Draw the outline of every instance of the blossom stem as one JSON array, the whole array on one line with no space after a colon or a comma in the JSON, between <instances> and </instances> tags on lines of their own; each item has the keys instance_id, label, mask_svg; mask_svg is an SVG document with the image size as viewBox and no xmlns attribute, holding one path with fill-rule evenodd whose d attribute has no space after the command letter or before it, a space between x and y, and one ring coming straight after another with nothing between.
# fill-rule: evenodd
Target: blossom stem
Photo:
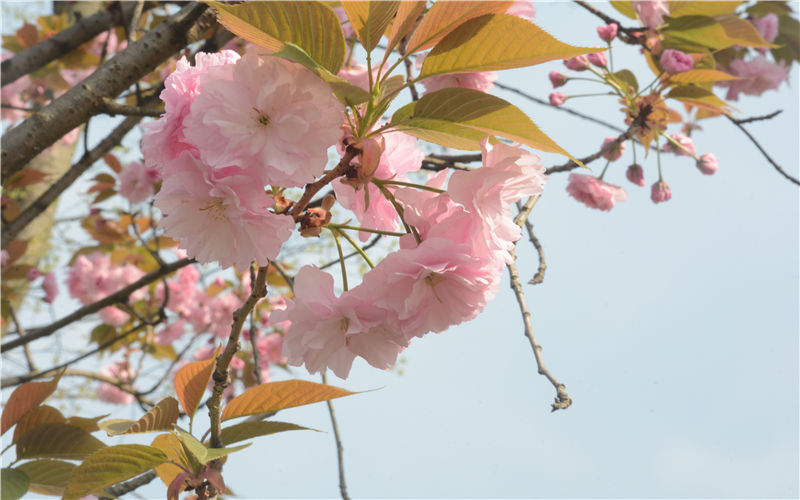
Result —
<instances>
[{"instance_id":1,"label":"blossom stem","mask_svg":"<svg viewBox=\"0 0 800 500\"><path fill-rule=\"evenodd\" d=\"M365 228L357 226L353 226L344 224L329 223L327 226L333 229L339 230L341 229L354 230L389 236L395 236L399 237L403 236L408 233L386 231L374 229Z\"/></svg>"},{"instance_id":2,"label":"blossom stem","mask_svg":"<svg viewBox=\"0 0 800 500\"><path fill-rule=\"evenodd\" d=\"M608 92L604 93L600 93L582 94L571 95L566 98L570 99L578 97L592 97L599 96L614 95L614 93L612 92Z\"/></svg>"},{"instance_id":3,"label":"blossom stem","mask_svg":"<svg viewBox=\"0 0 800 500\"><path fill-rule=\"evenodd\" d=\"M317 193L326 185L336 178L342 176L350 165L351 160L359 153L355 148L348 147L337 166L331 170L314 182L305 186L305 190L300 199L288 213L291 216L297 221L300 215L306 208L313 197Z\"/></svg>"},{"instance_id":4,"label":"blossom stem","mask_svg":"<svg viewBox=\"0 0 800 500\"><path fill-rule=\"evenodd\" d=\"M663 181L661 163L660 154L661 156L661 150L659 144L659 137L657 134L655 138L656 143L657 161L659 177L659 182Z\"/></svg>"},{"instance_id":5,"label":"blossom stem","mask_svg":"<svg viewBox=\"0 0 800 500\"><path fill-rule=\"evenodd\" d=\"M679 148L692 157L697 161L699 161L698 157L684 146L667 134L662 131L658 131L660 135L661 135L675 146Z\"/></svg>"},{"instance_id":6,"label":"blossom stem","mask_svg":"<svg viewBox=\"0 0 800 500\"><path fill-rule=\"evenodd\" d=\"M614 72L613 67L614 67L613 58L613 53L611 45L611 41L607 42L608 47L608 51L607 51L609 58L609 72L612 73Z\"/></svg>"},{"instance_id":7,"label":"blossom stem","mask_svg":"<svg viewBox=\"0 0 800 500\"><path fill-rule=\"evenodd\" d=\"M337 230L329 227L334 238L338 253L343 283L343 287L345 291L349 291L346 268L344 257L341 244L339 240L339 235Z\"/></svg>"},{"instance_id":8,"label":"blossom stem","mask_svg":"<svg viewBox=\"0 0 800 500\"><path fill-rule=\"evenodd\" d=\"M631 145L633 157L633 163L635 164L637 163L636 158L636 141L632 139L631 140Z\"/></svg>"},{"instance_id":9,"label":"blossom stem","mask_svg":"<svg viewBox=\"0 0 800 500\"><path fill-rule=\"evenodd\" d=\"M609 166L610 166L611 160L608 160L603 170L598 178L599 180L603 180L603 178Z\"/></svg>"},{"instance_id":10,"label":"blossom stem","mask_svg":"<svg viewBox=\"0 0 800 500\"><path fill-rule=\"evenodd\" d=\"M393 195L384 184L376 183L377 187L381 190L382 193L392 204L397 212L407 232L413 234L418 244L421 243L421 239L415 227L406 223L404 217L404 212L403 208L397 201Z\"/></svg>"},{"instance_id":11,"label":"blossom stem","mask_svg":"<svg viewBox=\"0 0 800 500\"><path fill-rule=\"evenodd\" d=\"M657 75L655 79L649 83L646 87L642 88L636 95L637 98L656 83L656 82L660 81L661 75L662 77L663 72L658 75Z\"/></svg>"},{"instance_id":12,"label":"blossom stem","mask_svg":"<svg viewBox=\"0 0 800 500\"><path fill-rule=\"evenodd\" d=\"M335 230L351 244L354 248L361 256L370 267L371 269L375 267L374 263L371 260L364 251L346 232L342 231L337 228L332 228Z\"/></svg>"},{"instance_id":13,"label":"blossom stem","mask_svg":"<svg viewBox=\"0 0 800 500\"><path fill-rule=\"evenodd\" d=\"M437 193L443 193L447 191L440 189L418 184L400 181L372 179L375 184L383 184L403 186L416 188L418 189L425 190Z\"/></svg>"}]
</instances>

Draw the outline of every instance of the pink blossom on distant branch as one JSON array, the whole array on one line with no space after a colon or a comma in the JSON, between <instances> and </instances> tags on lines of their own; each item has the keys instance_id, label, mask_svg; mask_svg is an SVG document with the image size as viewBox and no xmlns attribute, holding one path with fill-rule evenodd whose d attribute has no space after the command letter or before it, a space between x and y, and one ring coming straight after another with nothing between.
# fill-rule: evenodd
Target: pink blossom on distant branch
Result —
<instances>
[{"instance_id":1,"label":"pink blossom on distant branch","mask_svg":"<svg viewBox=\"0 0 800 500\"><path fill-rule=\"evenodd\" d=\"M729 88L725 99L738 101L740 93L758 96L769 90L776 90L782 82L788 79L790 68L785 66L783 62L777 63L770 61L763 56L759 56L749 61L738 59L731 61L729 69L730 73L740 78L736 80L717 82L716 85Z\"/></svg>"},{"instance_id":2,"label":"pink blossom on distant branch","mask_svg":"<svg viewBox=\"0 0 800 500\"><path fill-rule=\"evenodd\" d=\"M115 386L104 382L100 382L97 393L100 400L110 403L122 405L130 404L135 401L135 397L131 394L122 390ZM127 383L131 381L133 375L127 361L118 361L103 367L98 371L99 375L117 380L121 383Z\"/></svg>"},{"instance_id":3,"label":"pink blossom on distant branch","mask_svg":"<svg viewBox=\"0 0 800 500\"><path fill-rule=\"evenodd\" d=\"M589 207L605 211L611 210L617 202L627 201L627 194L624 189L618 186L603 182L592 175L571 173L569 177L569 183L567 187L567 192L574 198Z\"/></svg>"},{"instance_id":4,"label":"pink blossom on distant branch","mask_svg":"<svg viewBox=\"0 0 800 500\"><path fill-rule=\"evenodd\" d=\"M119 193L126 198L132 203L138 203L146 200L154 194L154 185L162 178L157 168L153 167L147 167L143 164L138 162L132 162L123 168L119 175L120 179Z\"/></svg>"},{"instance_id":5,"label":"pink blossom on distant branch","mask_svg":"<svg viewBox=\"0 0 800 500\"><path fill-rule=\"evenodd\" d=\"M664 15L670 15L669 6L666 0L633 0L633 7L641 21L643 25L650 28L654 28L664 23Z\"/></svg>"},{"instance_id":6,"label":"pink blossom on distant branch","mask_svg":"<svg viewBox=\"0 0 800 500\"><path fill-rule=\"evenodd\" d=\"M611 23L611 24L604 26L597 27L597 32L599 37L603 40L609 43L616 37L618 30L618 25L615 23Z\"/></svg>"},{"instance_id":7,"label":"pink blossom on distant branch","mask_svg":"<svg viewBox=\"0 0 800 500\"><path fill-rule=\"evenodd\" d=\"M660 63L665 72L672 74L678 74L691 70L694 64L693 58L679 50L667 49L663 51L660 59Z\"/></svg>"},{"instance_id":8,"label":"pink blossom on distant branch","mask_svg":"<svg viewBox=\"0 0 800 500\"><path fill-rule=\"evenodd\" d=\"M59 289L56 276L54 272L50 272L45 275L42 285L45 295L44 301L48 303L52 303L59 294Z\"/></svg>"},{"instance_id":9,"label":"pink blossom on distant branch","mask_svg":"<svg viewBox=\"0 0 800 500\"><path fill-rule=\"evenodd\" d=\"M685 135L679 133L675 133L670 135L673 140L682 146L682 148L677 146L671 141L667 141L662 148L663 151L673 153L679 156L691 156L696 154L696 148L691 138Z\"/></svg>"},{"instance_id":10,"label":"pink blossom on distant branch","mask_svg":"<svg viewBox=\"0 0 800 500\"><path fill-rule=\"evenodd\" d=\"M774 13L771 12L762 17L757 17L752 19L752 23L756 28L761 36L766 42L771 43L775 40L779 32L779 17Z\"/></svg>"},{"instance_id":11,"label":"pink blossom on distant branch","mask_svg":"<svg viewBox=\"0 0 800 500\"><path fill-rule=\"evenodd\" d=\"M532 1L526 0L520 0L514 2L508 9L505 14L513 15L527 20L533 22L535 19L535 9Z\"/></svg>"},{"instance_id":12,"label":"pink blossom on distant branch","mask_svg":"<svg viewBox=\"0 0 800 500\"><path fill-rule=\"evenodd\" d=\"M705 175L711 175L715 173L718 169L718 161L716 157L713 153L707 153L702 155L699 159L696 164L697 168Z\"/></svg>"}]
</instances>

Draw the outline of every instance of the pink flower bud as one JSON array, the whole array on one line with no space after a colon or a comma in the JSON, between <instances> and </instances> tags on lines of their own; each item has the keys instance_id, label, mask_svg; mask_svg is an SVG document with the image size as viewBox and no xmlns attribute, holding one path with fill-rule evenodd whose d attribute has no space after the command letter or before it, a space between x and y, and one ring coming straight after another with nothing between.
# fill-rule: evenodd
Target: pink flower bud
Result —
<instances>
[{"instance_id":1,"label":"pink flower bud","mask_svg":"<svg viewBox=\"0 0 800 500\"><path fill-rule=\"evenodd\" d=\"M604 141L601 148L602 154L603 157L610 161L616 161L621 157L625 150L625 143L621 142L614 144L612 147L611 144L616 142L617 137L607 137Z\"/></svg>"},{"instance_id":2,"label":"pink flower bud","mask_svg":"<svg viewBox=\"0 0 800 500\"><path fill-rule=\"evenodd\" d=\"M594 53L587 54L587 59L594 65L598 67L606 67L607 61L607 57L605 52L598 52Z\"/></svg>"},{"instance_id":3,"label":"pink flower bud","mask_svg":"<svg viewBox=\"0 0 800 500\"><path fill-rule=\"evenodd\" d=\"M601 26L597 28L597 32L600 38L605 41L609 43L616 37L618 29L618 25L616 23L612 23L606 26Z\"/></svg>"},{"instance_id":4,"label":"pink flower bud","mask_svg":"<svg viewBox=\"0 0 800 500\"><path fill-rule=\"evenodd\" d=\"M589 66L589 61L586 55L581 55L568 59L564 60L564 64L568 69L576 71L581 71L586 70Z\"/></svg>"},{"instance_id":5,"label":"pink flower bud","mask_svg":"<svg viewBox=\"0 0 800 500\"><path fill-rule=\"evenodd\" d=\"M678 50L672 49L667 49L663 51L660 59L660 63L665 72L672 74L676 74L686 72L692 69L694 62L690 56Z\"/></svg>"},{"instance_id":6,"label":"pink flower bud","mask_svg":"<svg viewBox=\"0 0 800 500\"><path fill-rule=\"evenodd\" d=\"M698 169L705 175L712 175L717 171L718 167L718 161L716 157L713 153L707 153L702 155L696 164Z\"/></svg>"},{"instance_id":7,"label":"pink flower bud","mask_svg":"<svg viewBox=\"0 0 800 500\"><path fill-rule=\"evenodd\" d=\"M559 92L554 92L549 95L549 100L551 105L556 106L561 106L566 100L569 97Z\"/></svg>"},{"instance_id":8,"label":"pink flower bud","mask_svg":"<svg viewBox=\"0 0 800 500\"><path fill-rule=\"evenodd\" d=\"M45 275L42 285L45 293L44 301L48 303L52 303L58 295L59 291L55 273L54 272L50 272Z\"/></svg>"},{"instance_id":9,"label":"pink flower bud","mask_svg":"<svg viewBox=\"0 0 800 500\"><path fill-rule=\"evenodd\" d=\"M41 276L40 272L37 268L33 267L28 270L26 277L27 281L32 281L36 279Z\"/></svg>"},{"instance_id":10,"label":"pink flower bud","mask_svg":"<svg viewBox=\"0 0 800 500\"><path fill-rule=\"evenodd\" d=\"M10 258L10 254L6 250L2 250L0 253L0 265L4 267L8 262Z\"/></svg>"},{"instance_id":11,"label":"pink flower bud","mask_svg":"<svg viewBox=\"0 0 800 500\"><path fill-rule=\"evenodd\" d=\"M557 71L553 71L549 73L549 78L554 88L557 88L566 84L568 80L567 76Z\"/></svg>"},{"instance_id":12,"label":"pink flower bud","mask_svg":"<svg viewBox=\"0 0 800 500\"><path fill-rule=\"evenodd\" d=\"M669 152L681 156L690 156L696 154L696 149L691 138L682 134L676 133L669 136L682 147L677 147L670 141L667 142L662 149L665 152Z\"/></svg>"},{"instance_id":13,"label":"pink flower bud","mask_svg":"<svg viewBox=\"0 0 800 500\"><path fill-rule=\"evenodd\" d=\"M766 42L771 43L774 41L778 34L778 29L779 21L778 16L774 13L769 13L762 17L752 19L752 24L755 26L759 33Z\"/></svg>"},{"instance_id":14,"label":"pink flower bud","mask_svg":"<svg viewBox=\"0 0 800 500\"><path fill-rule=\"evenodd\" d=\"M671 191L667 183L661 180L652 185L651 190L651 200L655 203L659 203L667 201L671 199Z\"/></svg>"},{"instance_id":15,"label":"pink flower bud","mask_svg":"<svg viewBox=\"0 0 800 500\"><path fill-rule=\"evenodd\" d=\"M631 164L628 168L626 172L626 176L628 180L632 183L642 187L646 184L645 183L644 176L642 166L638 164Z\"/></svg>"}]
</instances>

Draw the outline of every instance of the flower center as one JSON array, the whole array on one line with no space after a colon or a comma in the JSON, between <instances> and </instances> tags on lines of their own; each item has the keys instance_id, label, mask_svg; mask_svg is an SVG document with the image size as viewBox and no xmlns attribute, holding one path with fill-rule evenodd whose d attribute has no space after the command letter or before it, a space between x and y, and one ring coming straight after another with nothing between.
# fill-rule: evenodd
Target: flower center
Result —
<instances>
[{"instance_id":1,"label":"flower center","mask_svg":"<svg viewBox=\"0 0 800 500\"><path fill-rule=\"evenodd\" d=\"M255 119L261 126L265 127L269 126L271 121L269 116L265 113L261 111L254 107L252 108L255 112Z\"/></svg>"},{"instance_id":2,"label":"flower center","mask_svg":"<svg viewBox=\"0 0 800 500\"><path fill-rule=\"evenodd\" d=\"M227 218L225 214L224 199L222 198L213 198L206 203L200 210L203 211L208 211L209 216L213 219L218 221L221 220L226 220Z\"/></svg>"},{"instance_id":3,"label":"flower center","mask_svg":"<svg viewBox=\"0 0 800 500\"><path fill-rule=\"evenodd\" d=\"M444 302L439 296L436 289L436 285L443 281L444 281L444 277L440 274L436 273L432 273L427 276L424 279L431 287L434 295L439 302L442 303Z\"/></svg>"}]
</instances>

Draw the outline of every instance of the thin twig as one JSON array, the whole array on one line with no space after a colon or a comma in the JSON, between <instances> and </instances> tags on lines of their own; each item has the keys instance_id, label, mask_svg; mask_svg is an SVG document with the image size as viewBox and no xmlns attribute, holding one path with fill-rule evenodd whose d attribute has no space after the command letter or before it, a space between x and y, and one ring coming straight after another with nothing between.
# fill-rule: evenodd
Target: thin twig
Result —
<instances>
[{"instance_id":1,"label":"thin twig","mask_svg":"<svg viewBox=\"0 0 800 500\"><path fill-rule=\"evenodd\" d=\"M384 236L378 233L374 238L361 248L365 251L370 248L377 244L379 240ZM320 270L323 270L329 267L339 264L340 260L341 259L337 258L320 266ZM354 251L342 257L345 261L355 256L360 255L360 252Z\"/></svg>"},{"instance_id":2,"label":"thin twig","mask_svg":"<svg viewBox=\"0 0 800 500\"><path fill-rule=\"evenodd\" d=\"M158 477L155 471L151 470L142 475L135 478L110 487L104 490L110 494L109 500L112 498L116 498L133 491L144 485L149 483Z\"/></svg>"},{"instance_id":3,"label":"thin twig","mask_svg":"<svg viewBox=\"0 0 800 500\"><path fill-rule=\"evenodd\" d=\"M743 119L733 119L734 123L740 124L740 125L752 122L772 119L784 111L782 110L777 110L773 112L765 115L755 116Z\"/></svg>"},{"instance_id":4,"label":"thin twig","mask_svg":"<svg viewBox=\"0 0 800 500\"><path fill-rule=\"evenodd\" d=\"M539 260L539 266L535 275L528 283L532 285L539 284L543 282L547 266L546 265L545 255L541 244L533 231L533 226L528 216L540 195L536 195L529 198L525 205L517 204L519 213L515 221L519 225L518 218L524 224L529 236L529 239L537 251ZM524 218L520 217L524 210L526 211Z\"/></svg>"},{"instance_id":5,"label":"thin twig","mask_svg":"<svg viewBox=\"0 0 800 500\"><path fill-rule=\"evenodd\" d=\"M20 337L24 337L26 334L25 330L23 326L19 321L14 309L9 302L8 308L9 314L15 326ZM26 344L24 347L24 353L29 370L32 373L36 371L35 365L28 345Z\"/></svg>"},{"instance_id":6,"label":"thin twig","mask_svg":"<svg viewBox=\"0 0 800 500\"><path fill-rule=\"evenodd\" d=\"M337 457L339 477L339 487L342 500L350 500L347 490L344 468L343 457L343 448L339 432L334 410L332 403L328 400L326 402L331 420L333 433L335 440L337 452ZM322 383L327 385L327 378L324 370L321 375Z\"/></svg>"},{"instance_id":7,"label":"thin twig","mask_svg":"<svg viewBox=\"0 0 800 500\"><path fill-rule=\"evenodd\" d=\"M272 261L271 264L278 272L281 276L287 283L292 291L294 284L294 279L290 276L285 268L281 262L277 261Z\"/></svg>"},{"instance_id":8,"label":"thin twig","mask_svg":"<svg viewBox=\"0 0 800 500\"><path fill-rule=\"evenodd\" d=\"M343 175L350 166L350 162L359 152L355 149L349 146L345 152L340 161L335 168L327 172L319 179L312 183L306 185L301 199L296 202L288 214L297 220L301 213L305 210L309 203L316 193L333 180Z\"/></svg>"},{"instance_id":9,"label":"thin twig","mask_svg":"<svg viewBox=\"0 0 800 500\"><path fill-rule=\"evenodd\" d=\"M777 164L760 144L749 132L742 124L728 115L726 115L728 119L742 131L751 141L768 161L780 174L793 183L800 186L800 181L787 173L781 166Z\"/></svg>"},{"instance_id":10,"label":"thin twig","mask_svg":"<svg viewBox=\"0 0 800 500\"><path fill-rule=\"evenodd\" d=\"M250 313L250 335L249 335L253 359L254 365L254 376L258 385L263 384L263 379L261 369L261 364L260 353L257 342L258 340L258 331L255 324L255 308L253 308ZM251 295L254 291L256 276L256 268L255 263L251 263L249 270L251 283Z\"/></svg>"}]
</instances>

